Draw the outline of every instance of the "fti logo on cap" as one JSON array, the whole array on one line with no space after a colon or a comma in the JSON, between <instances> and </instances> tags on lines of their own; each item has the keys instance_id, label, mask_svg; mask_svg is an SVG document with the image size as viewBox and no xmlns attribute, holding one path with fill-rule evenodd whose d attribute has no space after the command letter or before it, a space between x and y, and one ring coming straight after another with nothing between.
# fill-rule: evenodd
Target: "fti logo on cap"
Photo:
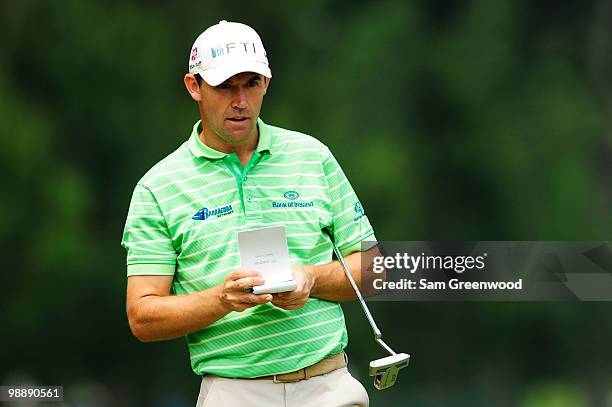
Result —
<instances>
[{"instance_id":1,"label":"fti logo on cap","mask_svg":"<svg viewBox=\"0 0 612 407\"><path fill-rule=\"evenodd\" d=\"M211 50L212 58L216 58L216 57L224 54L225 53L225 49L222 47L219 47L215 48L211 48Z\"/></svg>"},{"instance_id":2,"label":"fti logo on cap","mask_svg":"<svg viewBox=\"0 0 612 407\"><path fill-rule=\"evenodd\" d=\"M255 42L243 41L236 42L231 42L211 47L211 51L212 59L222 55L228 55L233 53L248 54L257 54L257 48Z\"/></svg>"},{"instance_id":3,"label":"fti logo on cap","mask_svg":"<svg viewBox=\"0 0 612 407\"><path fill-rule=\"evenodd\" d=\"M198 49L199 48L195 47L192 49L191 56L191 57L192 62L193 60L194 62L197 57L198 53Z\"/></svg>"}]
</instances>

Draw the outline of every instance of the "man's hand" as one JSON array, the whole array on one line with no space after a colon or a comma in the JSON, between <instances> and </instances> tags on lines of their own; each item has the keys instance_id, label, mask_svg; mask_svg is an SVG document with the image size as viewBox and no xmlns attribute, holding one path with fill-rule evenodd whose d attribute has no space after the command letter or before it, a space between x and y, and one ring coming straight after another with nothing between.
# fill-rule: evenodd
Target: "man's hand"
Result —
<instances>
[{"instance_id":1,"label":"man's hand","mask_svg":"<svg viewBox=\"0 0 612 407\"><path fill-rule=\"evenodd\" d=\"M292 310L301 308L306 304L315 281L314 280L314 274L312 268L305 266L292 266L293 279L297 282L297 288L293 291L274 294L272 302L277 307L287 310Z\"/></svg>"},{"instance_id":2,"label":"man's hand","mask_svg":"<svg viewBox=\"0 0 612 407\"><path fill-rule=\"evenodd\" d=\"M219 297L222 305L230 311L236 311L241 312L251 307L272 301L273 298L271 294L255 294L246 292L246 289L256 285L262 285L265 281L258 272L241 269L238 269L229 273L221 286L221 290Z\"/></svg>"}]
</instances>

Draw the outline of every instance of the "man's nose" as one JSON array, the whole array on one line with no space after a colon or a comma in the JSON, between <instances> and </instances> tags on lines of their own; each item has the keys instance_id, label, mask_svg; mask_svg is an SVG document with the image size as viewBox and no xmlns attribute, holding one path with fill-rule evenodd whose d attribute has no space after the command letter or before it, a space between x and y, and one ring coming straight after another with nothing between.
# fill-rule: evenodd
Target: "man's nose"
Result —
<instances>
[{"instance_id":1,"label":"man's nose","mask_svg":"<svg viewBox=\"0 0 612 407\"><path fill-rule=\"evenodd\" d=\"M242 87L238 87L233 91L232 107L238 109L245 109L247 106L246 92L245 91Z\"/></svg>"}]
</instances>

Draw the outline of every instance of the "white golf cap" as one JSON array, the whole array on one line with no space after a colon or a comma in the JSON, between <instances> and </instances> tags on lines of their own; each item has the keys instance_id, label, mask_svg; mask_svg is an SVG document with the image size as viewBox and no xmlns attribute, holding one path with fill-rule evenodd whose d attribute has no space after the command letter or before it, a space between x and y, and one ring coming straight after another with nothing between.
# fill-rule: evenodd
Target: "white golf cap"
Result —
<instances>
[{"instance_id":1,"label":"white golf cap","mask_svg":"<svg viewBox=\"0 0 612 407\"><path fill-rule=\"evenodd\" d=\"M222 20L217 24L206 29L195 41L192 47L189 59L189 74L200 74L209 85L216 86L223 82L233 75L243 72L256 72L268 78L272 77L264 47L260 38L254 29L244 24Z\"/></svg>"}]
</instances>

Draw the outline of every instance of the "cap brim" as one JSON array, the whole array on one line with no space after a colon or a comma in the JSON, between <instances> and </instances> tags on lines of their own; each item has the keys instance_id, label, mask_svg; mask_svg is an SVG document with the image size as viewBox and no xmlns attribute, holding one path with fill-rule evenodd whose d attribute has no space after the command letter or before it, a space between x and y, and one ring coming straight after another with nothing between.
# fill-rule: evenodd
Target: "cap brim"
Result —
<instances>
[{"instance_id":1,"label":"cap brim","mask_svg":"<svg viewBox=\"0 0 612 407\"><path fill-rule=\"evenodd\" d=\"M211 86L217 86L232 76L244 72L252 72L260 74L268 78L272 77L270 68L264 63L253 61L236 61L236 63L227 63L217 67L210 68L200 73L204 80Z\"/></svg>"}]
</instances>

